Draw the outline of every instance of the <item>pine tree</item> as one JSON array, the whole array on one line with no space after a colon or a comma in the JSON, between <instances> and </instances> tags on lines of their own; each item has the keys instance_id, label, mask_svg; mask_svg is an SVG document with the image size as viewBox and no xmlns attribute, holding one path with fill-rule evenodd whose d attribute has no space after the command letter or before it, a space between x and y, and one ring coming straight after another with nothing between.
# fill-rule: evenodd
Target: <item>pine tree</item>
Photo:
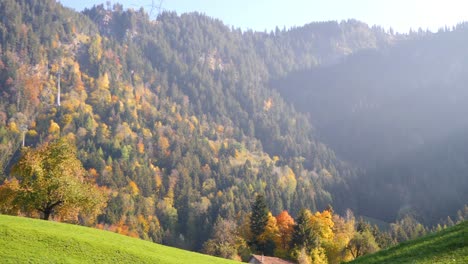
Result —
<instances>
[{"instance_id":1,"label":"pine tree","mask_svg":"<svg viewBox=\"0 0 468 264\"><path fill-rule=\"evenodd\" d=\"M315 237L313 231L311 220L311 212L306 209L302 209L299 214L297 218L292 237L292 247L300 250L305 248L308 253L315 244Z\"/></svg>"},{"instance_id":2,"label":"pine tree","mask_svg":"<svg viewBox=\"0 0 468 264\"><path fill-rule=\"evenodd\" d=\"M252 240L251 243L254 249L261 251L263 247L260 239L259 240L260 235L264 233L268 222L268 213L269 211L267 207L265 197L262 195L257 195L255 201L252 205L252 210L250 222L250 228L252 236Z\"/></svg>"}]
</instances>

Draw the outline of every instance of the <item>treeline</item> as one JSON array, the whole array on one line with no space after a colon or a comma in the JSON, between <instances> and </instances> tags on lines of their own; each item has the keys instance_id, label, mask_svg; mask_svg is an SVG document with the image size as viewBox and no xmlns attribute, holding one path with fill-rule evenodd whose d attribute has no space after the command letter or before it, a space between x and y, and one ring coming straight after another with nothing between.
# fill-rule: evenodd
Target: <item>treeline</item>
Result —
<instances>
[{"instance_id":1,"label":"treeline","mask_svg":"<svg viewBox=\"0 0 468 264\"><path fill-rule=\"evenodd\" d=\"M430 229L421 224L412 215L407 215L384 229L379 228L376 224L372 225L361 218L356 219L351 210L347 211L345 217L338 216L330 206L322 212L312 212L307 209L302 209L294 219L286 210L275 216L269 210L263 195L258 195L252 203L251 210L249 214L238 220L218 218L215 224L211 237L204 245L203 252L221 257L247 261L252 253L267 256L273 256L294 261L300 263L341 263L384 249L402 242L420 237L430 232L437 231L463 221L468 218L468 205L458 211L456 223L449 217L443 225L438 225Z\"/></svg>"}]
</instances>

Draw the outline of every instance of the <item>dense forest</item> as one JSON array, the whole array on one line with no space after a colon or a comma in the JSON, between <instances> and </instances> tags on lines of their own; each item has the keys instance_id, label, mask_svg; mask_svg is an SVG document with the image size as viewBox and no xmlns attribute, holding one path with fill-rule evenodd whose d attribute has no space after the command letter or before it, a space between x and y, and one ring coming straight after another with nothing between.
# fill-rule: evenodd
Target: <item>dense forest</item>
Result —
<instances>
[{"instance_id":1,"label":"dense forest","mask_svg":"<svg viewBox=\"0 0 468 264\"><path fill-rule=\"evenodd\" d=\"M352 240L354 231L361 239L371 233L370 227L356 229L348 207L356 214L393 222L393 242L388 242L375 228L373 232L381 248L398 241L399 226L418 227L417 220L433 226L450 214L453 218L468 200L466 196L466 150L457 139L435 138L453 132L452 127L463 131L463 81L465 49L457 44L463 39L463 27L435 34L422 32L408 35L398 35L354 20L313 23L302 27L264 32L244 31L226 26L220 21L197 13L181 14L163 12L153 21L144 10L124 10L122 5L99 5L79 13L65 7L53 0L5 0L0 2L0 120L0 181L9 181L15 176L11 169L24 151L64 137L76 147L76 154L91 180L105 190L109 198L106 207L96 220L96 227L179 247L199 251L214 241L217 233L237 226L241 229L250 220L254 201L261 194L270 213L268 219L287 212L298 219L328 224L329 233L323 235L325 245L311 243L308 254L323 255L333 249L333 234L345 233L346 224L353 226L340 247ZM262 231L255 235L243 233L242 237L254 251L274 248ZM425 95L417 111L407 114L417 94ZM285 242L276 241L277 249L284 247L279 256L291 257ZM445 112L436 112L452 100L452 107ZM330 219L340 222L343 230L337 230ZM408 133L408 123L420 130ZM78 216L70 221L89 224ZM454 43L455 47L440 48L447 42ZM457 219L463 219L467 213L465 208ZM452 58L436 51L452 52ZM394 118L401 115L400 124L395 125ZM437 118L442 123L435 125L430 118ZM450 85L452 94L441 89ZM434 94L426 93L425 88L433 88ZM376 94L375 83L382 87ZM443 197L435 203L433 196Z\"/></svg>"},{"instance_id":2,"label":"dense forest","mask_svg":"<svg viewBox=\"0 0 468 264\"><path fill-rule=\"evenodd\" d=\"M360 213L389 221L409 211L417 215L427 224L433 224L462 207L468 200L468 179L467 175L468 161L466 149L468 125L466 115L468 108L465 102L468 97L465 87L468 70L466 59L468 52L464 45L468 39L466 24L461 24L450 31L442 30L437 33L418 32L413 39L404 41L390 47L359 52L348 57L339 64L295 72L286 77L272 81L272 85L276 87L287 100L294 103L298 110L310 113L320 139L334 150L340 158L350 161L365 170L353 181L349 181L357 209Z\"/></svg>"}]
</instances>

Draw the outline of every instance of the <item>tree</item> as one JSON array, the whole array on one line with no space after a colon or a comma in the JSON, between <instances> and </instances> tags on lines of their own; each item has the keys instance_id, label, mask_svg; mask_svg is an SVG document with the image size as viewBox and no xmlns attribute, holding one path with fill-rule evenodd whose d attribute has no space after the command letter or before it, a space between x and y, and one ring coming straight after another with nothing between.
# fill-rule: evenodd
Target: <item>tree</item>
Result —
<instances>
[{"instance_id":1,"label":"tree","mask_svg":"<svg viewBox=\"0 0 468 264\"><path fill-rule=\"evenodd\" d=\"M252 205L252 212L250 222L250 228L252 236L252 240L251 242L253 246L257 248L257 250L261 250L262 248L260 236L265 232L269 217L268 215L269 211L266 204L265 197L262 195L257 195L255 201Z\"/></svg>"},{"instance_id":2,"label":"tree","mask_svg":"<svg viewBox=\"0 0 468 264\"><path fill-rule=\"evenodd\" d=\"M332 217L332 211L334 211L330 208L321 212L316 212L315 214L311 215L310 220L314 236L314 247L311 252L312 262L315 263L327 263L327 256L325 252L329 253L327 249L330 249L333 245L334 232L333 231L334 223Z\"/></svg>"},{"instance_id":3,"label":"tree","mask_svg":"<svg viewBox=\"0 0 468 264\"><path fill-rule=\"evenodd\" d=\"M395 244L395 242L391 236L391 235L389 232L383 231L380 230L377 225L374 225L371 231L380 249L385 249Z\"/></svg>"},{"instance_id":4,"label":"tree","mask_svg":"<svg viewBox=\"0 0 468 264\"><path fill-rule=\"evenodd\" d=\"M41 219L48 220L54 213L65 218L76 217L80 211L86 215L95 216L104 207L106 200L104 193L95 185L88 181L86 173L81 163L77 158L75 148L65 138L61 138L51 143L45 144L35 149L29 148L24 148L21 158L13 168L12 174L18 178L7 183L5 190L9 190L11 197L10 201L22 211L30 213L37 211L41 213ZM12 189L11 186L17 186Z\"/></svg>"},{"instance_id":5,"label":"tree","mask_svg":"<svg viewBox=\"0 0 468 264\"><path fill-rule=\"evenodd\" d=\"M277 217L276 215L277 224L279 231L279 238L277 241L277 249L282 251L284 253L288 251L290 247L289 246L292 238L292 234L294 229L294 220L289 214L287 211L282 211Z\"/></svg>"},{"instance_id":6,"label":"tree","mask_svg":"<svg viewBox=\"0 0 468 264\"><path fill-rule=\"evenodd\" d=\"M297 261L300 264L310 264L311 262L311 258L308 253L307 253L305 248L302 248L299 252L298 254Z\"/></svg>"},{"instance_id":7,"label":"tree","mask_svg":"<svg viewBox=\"0 0 468 264\"><path fill-rule=\"evenodd\" d=\"M334 232L333 234L333 230L334 222L333 224L332 214L330 210L324 210L322 213L318 212L314 213L316 214L311 215L311 223L314 234L319 238L319 242L321 246L322 245L329 243L333 240Z\"/></svg>"},{"instance_id":8,"label":"tree","mask_svg":"<svg viewBox=\"0 0 468 264\"><path fill-rule=\"evenodd\" d=\"M367 222L361 217L356 224L356 231L362 233L366 231L371 231L372 228L370 224Z\"/></svg>"},{"instance_id":9,"label":"tree","mask_svg":"<svg viewBox=\"0 0 468 264\"><path fill-rule=\"evenodd\" d=\"M97 35L92 38L88 51L89 55L89 59L92 64L97 64L101 59L103 53L101 45L102 45L102 39L100 35Z\"/></svg>"},{"instance_id":10,"label":"tree","mask_svg":"<svg viewBox=\"0 0 468 264\"><path fill-rule=\"evenodd\" d=\"M230 259L240 260L239 254L247 248L246 242L239 234L238 228L235 222L231 220L227 220L220 218L218 218L213 229L212 238L205 242L203 246L203 252L207 254L221 257L225 258Z\"/></svg>"},{"instance_id":11,"label":"tree","mask_svg":"<svg viewBox=\"0 0 468 264\"><path fill-rule=\"evenodd\" d=\"M340 263L350 261L353 259L350 252L346 248L349 242L353 238L355 231L355 221L354 217L343 218L336 214L333 214L333 224L334 222L333 231L333 242L328 244L325 248L328 260L328 263L332 264L335 263Z\"/></svg>"},{"instance_id":12,"label":"tree","mask_svg":"<svg viewBox=\"0 0 468 264\"><path fill-rule=\"evenodd\" d=\"M347 247L347 248L354 258L356 258L362 256L366 254L373 253L379 250L379 247L376 242L374 237L371 232L372 231L366 230L363 232L356 232L354 236L350 241Z\"/></svg>"},{"instance_id":13,"label":"tree","mask_svg":"<svg viewBox=\"0 0 468 264\"><path fill-rule=\"evenodd\" d=\"M268 219L267 223L265 227L265 231L258 237L258 239L261 243L263 248L263 253L270 256L273 255L276 247L276 242L278 241L279 237L279 231L276 218L272 216L271 212L268 212Z\"/></svg>"},{"instance_id":14,"label":"tree","mask_svg":"<svg viewBox=\"0 0 468 264\"><path fill-rule=\"evenodd\" d=\"M306 209L302 209L299 213L297 218L292 237L292 247L298 250L305 248L309 254L311 250L317 243L315 235L313 233L313 227L311 221L311 215L312 215L310 211Z\"/></svg>"},{"instance_id":15,"label":"tree","mask_svg":"<svg viewBox=\"0 0 468 264\"><path fill-rule=\"evenodd\" d=\"M310 254L311 256L312 263L317 264L327 264L327 258L324 247L319 246L312 249Z\"/></svg>"}]
</instances>

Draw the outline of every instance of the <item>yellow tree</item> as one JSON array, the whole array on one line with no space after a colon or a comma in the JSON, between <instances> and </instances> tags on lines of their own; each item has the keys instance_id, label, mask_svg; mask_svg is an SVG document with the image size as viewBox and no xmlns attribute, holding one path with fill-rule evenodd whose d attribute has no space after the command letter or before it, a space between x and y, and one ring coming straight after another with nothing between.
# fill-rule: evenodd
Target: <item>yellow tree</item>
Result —
<instances>
[{"instance_id":1,"label":"yellow tree","mask_svg":"<svg viewBox=\"0 0 468 264\"><path fill-rule=\"evenodd\" d=\"M106 198L103 192L95 185L88 180L87 174L81 163L77 158L75 148L65 138L61 138L51 143L43 145L35 149L29 148L24 148L22 156L13 169L12 174L18 178L8 182L2 189L4 193L10 192L10 202L24 212L33 212L37 211L41 213L41 219L48 220L53 214L63 217L77 216L78 212L91 216L95 216L105 206Z\"/></svg>"},{"instance_id":2,"label":"yellow tree","mask_svg":"<svg viewBox=\"0 0 468 264\"><path fill-rule=\"evenodd\" d=\"M270 213L272 212L268 212L268 217L264 232L260 235L258 239L259 241L263 246L263 253L267 255L273 255L275 249L276 241L278 241L279 237L279 231L276 218Z\"/></svg>"},{"instance_id":3,"label":"yellow tree","mask_svg":"<svg viewBox=\"0 0 468 264\"><path fill-rule=\"evenodd\" d=\"M336 263L336 264L352 260L353 259L351 254L346 248L351 239L354 237L355 232L355 228L354 226L355 222L354 217L345 219L334 213L333 218L334 225L333 230L334 235L333 242L327 246L326 251L328 259L328 263L332 264Z\"/></svg>"},{"instance_id":4,"label":"yellow tree","mask_svg":"<svg viewBox=\"0 0 468 264\"><path fill-rule=\"evenodd\" d=\"M313 232L317 240L316 247L313 248L311 255L313 263L327 263L327 257L325 254L325 248L329 248L332 245L334 236L333 230L334 224L332 217L332 213L331 210L325 210L322 212L316 212L315 214L311 215L310 220Z\"/></svg>"},{"instance_id":5,"label":"yellow tree","mask_svg":"<svg viewBox=\"0 0 468 264\"><path fill-rule=\"evenodd\" d=\"M319 236L320 244L328 243L332 241L334 236L333 231L334 223L332 218L332 214L330 210L325 210L321 213L317 212L311 216L310 220L315 234Z\"/></svg>"}]
</instances>

